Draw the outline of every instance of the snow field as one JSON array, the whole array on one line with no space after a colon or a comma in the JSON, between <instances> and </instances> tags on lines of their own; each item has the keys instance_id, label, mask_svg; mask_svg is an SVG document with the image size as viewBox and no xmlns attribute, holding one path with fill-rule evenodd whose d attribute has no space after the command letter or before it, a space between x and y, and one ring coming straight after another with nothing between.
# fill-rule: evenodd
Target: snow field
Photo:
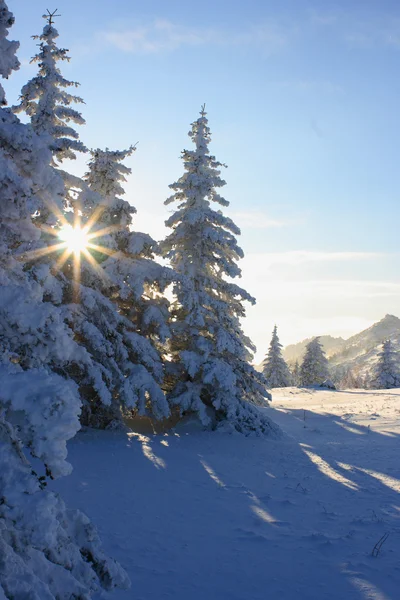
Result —
<instances>
[{"instance_id":1,"label":"snow field","mask_svg":"<svg viewBox=\"0 0 400 600\"><path fill-rule=\"evenodd\" d=\"M74 467L73 475L53 483L70 505L89 513L101 534L106 551L120 562L132 579L132 590L113 592L116 599L154 600L158 598L228 600L292 600L351 599L398 600L400 585L400 470L399 466L400 434L400 390L335 392L286 388L273 391L273 402L267 413L287 434L282 440L271 440L234 434L178 431L158 436L86 430L69 443L69 458ZM374 546L386 532L390 534L377 557L371 556Z\"/></svg>"}]
</instances>

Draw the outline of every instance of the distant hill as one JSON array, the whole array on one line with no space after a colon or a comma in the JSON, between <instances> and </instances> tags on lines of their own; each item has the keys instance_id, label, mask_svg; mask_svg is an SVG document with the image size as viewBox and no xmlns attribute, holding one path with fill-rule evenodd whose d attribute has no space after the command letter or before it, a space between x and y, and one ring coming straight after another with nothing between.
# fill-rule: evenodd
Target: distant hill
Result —
<instances>
[{"instance_id":1,"label":"distant hill","mask_svg":"<svg viewBox=\"0 0 400 600\"><path fill-rule=\"evenodd\" d=\"M346 339L325 335L319 336L329 361L333 379L337 384L350 370L357 378L365 379L371 371L377 360L377 356L381 349L381 344L389 338L400 353L400 318L387 314L384 318L367 329ZM302 362L306 346L313 338L308 338L296 344L289 345L283 349L283 355L290 367L297 361ZM256 368L261 371L263 367L259 364Z\"/></svg>"},{"instance_id":2,"label":"distant hill","mask_svg":"<svg viewBox=\"0 0 400 600\"><path fill-rule=\"evenodd\" d=\"M307 344L315 338L308 338L298 343L290 345L284 348L283 353L284 358L290 365L297 361L301 362L303 358ZM329 335L324 335L319 337L328 358L342 349L347 341L340 337L333 337Z\"/></svg>"},{"instance_id":3,"label":"distant hill","mask_svg":"<svg viewBox=\"0 0 400 600\"><path fill-rule=\"evenodd\" d=\"M334 374L338 378L347 371L352 370L362 377L365 377L372 368L377 359L377 356L381 349L381 343L387 339L391 339L395 347L400 351L400 319L392 315L386 315L383 319L373 325L369 328L347 339L343 347L333 354L330 358L330 362Z\"/></svg>"}]
</instances>

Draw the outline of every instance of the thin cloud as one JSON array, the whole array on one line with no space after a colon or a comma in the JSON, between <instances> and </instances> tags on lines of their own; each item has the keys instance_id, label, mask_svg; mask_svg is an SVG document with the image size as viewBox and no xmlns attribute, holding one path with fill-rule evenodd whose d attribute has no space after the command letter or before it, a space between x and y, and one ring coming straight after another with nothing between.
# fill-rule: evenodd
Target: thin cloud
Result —
<instances>
[{"instance_id":1,"label":"thin cloud","mask_svg":"<svg viewBox=\"0 0 400 600\"><path fill-rule=\"evenodd\" d=\"M298 304L301 300L308 301L306 302L326 299L333 303L340 300L359 299L396 298L400 298L400 283L384 281L371 281L365 280L317 279L319 280L291 281L279 281L267 280L260 285L252 286L258 288L253 291L258 299L271 297L271 286L273 283L275 299L282 304L282 298L291 298L295 297Z\"/></svg>"},{"instance_id":2,"label":"thin cloud","mask_svg":"<svg viewBox=\"0 0 400 600\"><path fill-rule=\"evenodd\" d=\"M384 46L391 47L396 49L400 49L400 24L393 25L387 24L389 25L375 29L369 26L366 26L358 30L348 32L345 36L347 43L352 47L360 49L370 49L379 46Z\"/></svg>"},{"instance_id":3,"label":"thin cloud","mask_svg":"<svg viewBox=\"0 0 400 600\"><path fill-rule=\"evenodd\" d=\"M391 47L395 49L400 49L400 19L398 18L383 16L378 17L364 16L364 18L356 18L351 14L342 20L343 24L344 39L350 47L361 49L369 49L377 47Z\"/></svg>"},{"instance_id":4,"label":"thin cloud","mask_svg":"<svg viewBox=\"0 0 400 600\"><path fill-rule=\"evenodd\" d=\"M262 264L266 267L282 264L294 266L307 263L343 262L365 260L379 258L385 256L384 254L372 252L329 252L317 251L298 250L275 253L268 253L248 255L248 261L255 262L258 264Z\"/></svg>"},{"instance_id":5,"label":"thin cloud","mask_svg":"<svg viewBox=\"0 0 400 600\"><path fill-rule=\"evenodd\" d=\"M291 79L287 80L283 80L271 81L269 85L276 88L289 89L287 90L303 93L322 93L328 95L332 95L343 94L345 90L342 86L329 80L324 80Z\"/></svg>"},{"instance_id":6,"label":"thin cloud","mask_svg":"<svg viewBox=\"0 0 400 600\"><path fill-rule=\"evenodd\" d=\"M315 26L325 30L329 28L336 31L338 36L353 48L364 49L368 50L372 48L385 46L400 50L400 18L391 13L381 14L371 11L366 7L364 10L340 9L333 11L321 11L313 10L309 11L310 22Z\"/></svg>"},{"instance_id":7,"label":"thin cloud","mask_svg":"<svg viewBox=\"0 0 400 600\"><path fill-rule=\"evenodd\" d=\"M245 211L243 212L234 212L230 215L234 221L238 224L242 231L246 229L259 229L280 228L294 224L294 221L275 219L270 217L263 212L251 211Z\"/></svg>"},{"instance_id":8,"label":"thin cloud","mask_svg":"<svg viewBox=\"0 0 400 600\"><path fill-rule=\"evenodd\" d=\"M323 138L324 136L324 132L316 120L317 119L312 119L310 122L310 127L311 129L318 138Z\"/></svg>"},{"instance_id":9,"label":"thin cloud","mask_svg":"<svg viewBox=\"0 0 400 600\"><path fill-rule=\"evenodd\" d=\"M290 32L285 28L272 21L248 28L242 31L232 31L208 28L193 28L175 24L170 21L158 19L148 24L141 24L130 27L101 32L97 35L100 39L126 53L139 54L153 54L163 52L171 52L183 47L192 47L209 45L220 46L231 46L256 45L271 54L280 51L288 45L290 38Z\"/></svg>"},{"instance_id":10,"label":"thin cloud","mask_svg":"<svg viewBox=\"0 0 400 600\"><path fill-rule=\"evenodd\" d=\"M327 26L334 25L338 20L338 13L332 11L326 12L311 10L310 13L311 22L318 25Z\"/></svg>"}]
</instances>

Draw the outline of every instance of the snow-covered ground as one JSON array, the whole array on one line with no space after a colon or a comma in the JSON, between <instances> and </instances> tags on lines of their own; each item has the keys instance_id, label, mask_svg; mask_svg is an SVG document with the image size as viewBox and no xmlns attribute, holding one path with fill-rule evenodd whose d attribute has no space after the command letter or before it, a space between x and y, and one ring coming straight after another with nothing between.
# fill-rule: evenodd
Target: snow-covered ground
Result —
<instances>
[{"instance_id":1,"label":"snow-covered ground","mask_svg":"<svg viewBox=\"0 0 400 600\"><path fill-rule=\"evenodd\" d=\"M114 593L115 600L207 600L356 600L360 599L397 600L400 596L400 390L366 392L359 390L341 392L288 389L273 390L273 401L268 412L288 435L276 441L218 433L173 433L157 436L88 431L79 434L69 446L70 459L74 466L74 474L54 484L71 506L80 508L89 514L100 530L106 550L121 562L132 578L132 590ZM388 536L377 558L371 555L375 544L388 532Z\"/></svg>"}]
</instances>

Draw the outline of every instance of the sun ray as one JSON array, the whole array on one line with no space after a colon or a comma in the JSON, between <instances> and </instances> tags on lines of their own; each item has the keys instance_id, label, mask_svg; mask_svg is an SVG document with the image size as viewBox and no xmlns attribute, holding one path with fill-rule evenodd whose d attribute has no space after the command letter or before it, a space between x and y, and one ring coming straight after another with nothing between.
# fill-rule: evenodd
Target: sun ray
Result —
<instances>
[{"instance_id":1,"label":"sun ray","mask_svg":"<svg viewBox=\"0 0 400 600\"><path fill-rule=\"evenodd\" d=\"M53 267L54 273L56 273L61 270L64 265L72 253L70 251L67 247L64 252L59 258Z\"/></svg>"},{"instance_id":2,"label":"sun ray","mask_svg":"<svg viewBox=\"0 0 400 600\"><path fill-rule=\"evenodd\" d=\"M86 248L82 252L87 260L97 273L102 279L107 279L107 276L105 272Z\"/></svg>"},{"instance_id":3,"label":"sun ray","mask_svg":"<svg viewBox=\"0 0 400 600\"><path fill-rule=\"evenodd\" d=\"M41 224L39 227L40 230L46 233L55 236L53 237L58 237L59 235L60 229L58 228L49 226L45 224Z\"/></svg>"},{"instance_id":4,"label":"sun ray","mask_svg":"<svg viewBox=\"0 0 400 600\"><path fill-rule=\"evenodd\" d=\"M17 257L23 257L28 261L37 259L47 255L51 253L56 252L66 247L66 242L59 242L61 243L51 245L46 247L42 248L21 253L20 255L17 255Z\"/></svg>"},{"instance_id":5,"label":"sun ray","mask_svg":"<svg viewBox=\"0 0 400 600\"><path fill-rule=\"evenodd\" d=\"M62 211L57 205L54 201L50 200L46 202L46 205L49 210L57 219L62 225L66 225L68 222L65 216Z\"/></svg>"},{"instance_id":6,"label":"sun ray","mask_svg":"<svg viewBox=\"0 0 400 600\"><path fill-rule=\"evenodd\" d=\"M79 210L74 212L74 226L73 224L74 229L80 229L81 227L81 214Z\"/></svg>"},{"instance_id":7,"label":"sun ray","mask_svg":"<svg viewBox=\"0 0 400 600\"><path fill-rule=\"evenodd\" d=\"M120 230L121 230L121 226L117 225L112 225L99 230L97 230L91 233L88 233L88 240L96 238L101 237L108 234L109 233L115 233Z\"/></svg>"},{"instance_id":8,"label":"sun ray","mask_svg":"<svg viewBox=\"0 0 400 600\"><path fill-rule=\"evenodd\" d=\"M104 211L107 209L107 205L103 205L96 207L96 208L91 216L88 220L86 224L87 231L88 230L90 230L99 220Z\"/></svg>"},{"instance_id":9,"label":"sun ray","mask_svg":"<svg viewBox=\"0 0 400 600\"><path fill-rule=\"evenodd\" d=\"M96 244L92 243L88 243L87 246L87 247L107 255L110 256L114 255L115 254L115 250L112 250L103 246Z\"/></svg>"},{"instance_id":10,"label":"sun ray","mask_svg":"<svg viewBox=\"0 0 400 600\"><path fill-rule=\"evenodd\" d=\"M74 251L73 268L73 303L79 303L79 297L81 277L81 251Z\"/></svg>"}]
</instances>

